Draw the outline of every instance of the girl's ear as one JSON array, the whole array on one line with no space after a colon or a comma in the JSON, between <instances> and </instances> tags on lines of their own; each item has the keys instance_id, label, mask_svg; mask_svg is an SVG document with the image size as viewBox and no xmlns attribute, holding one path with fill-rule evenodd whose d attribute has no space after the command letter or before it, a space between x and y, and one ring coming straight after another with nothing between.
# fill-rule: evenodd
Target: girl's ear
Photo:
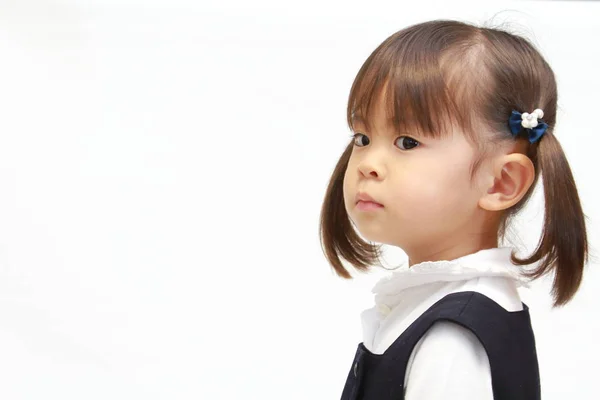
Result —
<instances>
[{"instance_id":1,"label":"girl's ear","mask_svg":"<svg viewBox=\"0 0 600 400\"><path fill-rule=\"evenodd\" d=\"M533 163L526 155L518 153L500 155L493 163L490 173L486 180L489 181L484 193L479 200L478 205L485 210L496 211L507 209L519 202L525 195L529 189L535 177L535 171Z\"/></svg>"}]
</instances>

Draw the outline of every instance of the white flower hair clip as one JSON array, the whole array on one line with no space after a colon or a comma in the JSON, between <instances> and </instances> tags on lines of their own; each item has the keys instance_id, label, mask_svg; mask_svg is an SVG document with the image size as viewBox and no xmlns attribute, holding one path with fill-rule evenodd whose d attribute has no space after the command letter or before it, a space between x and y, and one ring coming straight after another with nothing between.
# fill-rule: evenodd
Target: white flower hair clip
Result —
<instances>
[{"instance_id":1,"label":"white flower hair clip","mask_svg":"<svg viewBox=\"0 0 600 400\"><path fill-rule=\"evenodd\" d=\"M522 127L528 131L530 143L533 143L540 139L549 126L541 120L544 114L541 109L536 109L531 113L523 113L513 110L508 122L509 126L513 136L517 136L521 131Z\"/></svg>"},{"instance_id":2,"label":"white flower hair clip","mask_svg":"<svg viewBox=\"0 0 600 400\"><path fill-rule=\"evenodd\" d=\"M544 118L543 117L543 111L540 109L535 109L531 114L527 113L522 113L521 118L522 116L522 120L521 125L525 128L530 128L528 129L535 128L538 124L538 119Z\"/></svg>"}]
</instances>

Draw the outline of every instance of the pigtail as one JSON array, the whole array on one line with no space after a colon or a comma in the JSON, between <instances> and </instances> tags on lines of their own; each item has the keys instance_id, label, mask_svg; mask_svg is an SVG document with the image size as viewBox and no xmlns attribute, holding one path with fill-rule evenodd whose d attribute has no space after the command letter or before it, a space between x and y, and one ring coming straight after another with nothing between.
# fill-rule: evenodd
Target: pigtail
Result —
<instances>
[{"instance_id":1,"label":"pigtail","mask_svg":"<svg viewBox=\"0 0 600 400\"><path fill-rule=\"evenodd\" d=\"M515 264L522 265L530 264L542 260L536 270L524 274L531 278L537 278L550 272L554 269L555 273L552 291L555 306L561 306L570 301L578 289L581 282L585 263L588 259L588 246L584 215L575 183L568 161L560 144L551 132L547 132L539 142L537 152L537 159L543 182L545 204L544 223L541 237L537 247L533 254L524 259L518 259L513 255L512 259Z\"/></svg>"},{"instance_id":2,"label":"pigtail","mask_svg":"<svg viewBox=\"0 0 600 400\"><path fill-rule=\"evenodd\" d=\"M341 257L349 262L358 270L365 271L377 260L380 246L374 245L362 240L353 227L344 205L343 190L343 180L354 144L350 143L345 150L339 160L330 179L322 206L320 218L320 236L322 249L328 261L339 276L348 279L352 277L343 265L340 258Z\"/></svg>"}]
</instances>

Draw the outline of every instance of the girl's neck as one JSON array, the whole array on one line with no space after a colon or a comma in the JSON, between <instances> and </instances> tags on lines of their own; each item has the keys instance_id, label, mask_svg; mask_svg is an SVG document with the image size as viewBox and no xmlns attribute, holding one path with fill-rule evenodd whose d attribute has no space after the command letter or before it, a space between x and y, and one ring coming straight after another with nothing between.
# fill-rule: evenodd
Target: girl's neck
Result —
<instances>
[{"instance_id":1,"label":"girl's neck","mask_svg":"<svg viewBox=\"0 0 600 400\"><path fill-rule=\"evenodd\" d=\"M425 249L422 252L416 251L407 252L409 259L408 263L409 267L424 262L432 261L453 260L485 249L496 248L498 247L498 242L496 237L482 240L474 243L463 242L458 245L448 246L441 248L434 249L434 248Z\"/></svg>"}]
</instances>

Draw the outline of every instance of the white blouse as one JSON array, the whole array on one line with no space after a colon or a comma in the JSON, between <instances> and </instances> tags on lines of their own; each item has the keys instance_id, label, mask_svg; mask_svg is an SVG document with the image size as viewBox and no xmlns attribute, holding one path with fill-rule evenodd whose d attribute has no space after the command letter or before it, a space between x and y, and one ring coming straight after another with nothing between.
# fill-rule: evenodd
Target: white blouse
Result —
<instances>
[{"instance_id":1,"label":"white blouse","mask_svg":"<svg viewBox=\"0 0 600 400\"><path fill-rule=\"evenodd\" d=\"M517 286L528 286L527 281L519 275L520 267L512 264L510 258L512 248L503 247L483 250L451 261L425 262L408 267L406 263L378 282L373 289L375 296L375 306L364 311L361 315L364 346L373 353L381 354L397 339L404 330L432 305L448 294L463 291L475 291L485 295L509 311L522 311L522 303L517 290ZM443 399L480 400L493 400L489 360L482 344L470 330L451 322L441 321L434 324L415 346L408 362L405 379L405 400L439 400Z\"/></svg>"}]
</instances>

